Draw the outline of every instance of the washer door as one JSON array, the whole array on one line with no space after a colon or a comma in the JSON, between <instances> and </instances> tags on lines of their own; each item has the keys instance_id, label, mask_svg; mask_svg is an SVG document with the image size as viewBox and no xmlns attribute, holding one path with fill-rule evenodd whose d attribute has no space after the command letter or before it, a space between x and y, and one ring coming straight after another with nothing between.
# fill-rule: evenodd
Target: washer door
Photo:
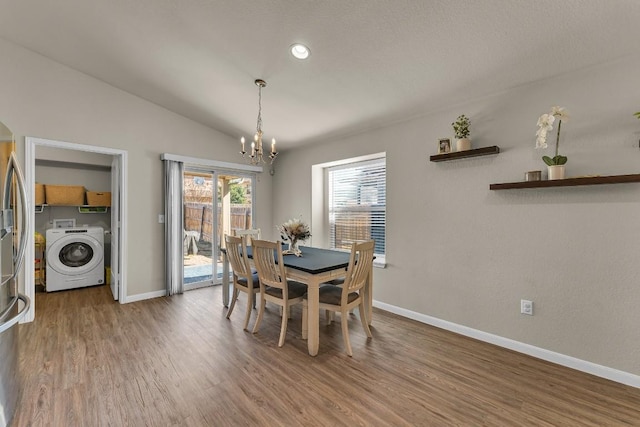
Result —
<instances>
[{"instance_id":1,"label":"washer door","mask_svg":"<svg viewBox=\"0 0 640 427\"><path fill-rule=\"evenodd\" d=\"M86 234L75 233L71 233L55 241L47 250L47 264L53 269L61 274L68 275L78 275L85 274L100 265L103 259L103 247L96 239Z\"/></svg>"}]
</instances>

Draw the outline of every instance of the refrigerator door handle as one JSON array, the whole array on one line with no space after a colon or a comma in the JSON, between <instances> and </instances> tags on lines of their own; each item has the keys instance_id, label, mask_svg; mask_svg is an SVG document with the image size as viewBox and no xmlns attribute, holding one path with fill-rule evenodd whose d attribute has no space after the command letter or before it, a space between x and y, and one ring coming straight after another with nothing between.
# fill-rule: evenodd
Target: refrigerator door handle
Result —
<instances>
[{"instance_id":1,"label":"refrigerator door handle","mask_svg":"<svg viewBox=\"0 0 640 427\"><path fill-rule=\"evenodd\" d=\"M4 198L2 204L4 228L8 231L12 230L12 226L13 218L8 217L12 215L11 206L11 181L15 172L22 210L21 211L22 223L19 248L13 258L14 269L11 275L5 278L0 285L3 285L16 277L19 272L23 262L27 241L27 233L30 228L28 211L29 211L26 193L24 176L21 170L14 151L9 156L5 178Z\"/></svg>"},{"instance_id":2,"label":"refrigerator door handle","mask_svg":"<svg viewBox=\"0 0 640 427\"><path fill-rule=\"evenodd\" d=\"M12 160L10 157L7 162L5 174L3 183L4 183L2 205L2 222L0 226L2 228L3 236L7 233L11 232L13 228L13 213L11 207L11 189L13 173Z\"/></svg>"},{"instance_id":3,"label":"refrigerator door handle","mask_svg":"<svg viewBox=\"0 0 640 427\"><path fill-rule=\"evenodd\" d=\"M0 333L2 333L10 328L20 321L23 316L25 315L29 308L30 304L30 299L25 295L19 293L17 297L19 300L23 301L24 305L22 309L12 318L0 325Z\"/></svg>"},{"instance_id":4,"label":"refrigerator door handle","mask_svg":"<svg viewBox=\"0 0 640 427\"><path fill-rule=\"evenodd\" d=\"M16 277L20 270L24 261L24 257L27 243L27 233L30 228L29 217L29 204L26 195L25 180L14 151L10 155L10 161L12 165L12 168L16 175L22 208L21 210L22 224L21 229L20 244L14 260L14 270L12 274L12 278ZM5 195L5 202L6 200L6 193Z\"/></svg>"}]
</instances>

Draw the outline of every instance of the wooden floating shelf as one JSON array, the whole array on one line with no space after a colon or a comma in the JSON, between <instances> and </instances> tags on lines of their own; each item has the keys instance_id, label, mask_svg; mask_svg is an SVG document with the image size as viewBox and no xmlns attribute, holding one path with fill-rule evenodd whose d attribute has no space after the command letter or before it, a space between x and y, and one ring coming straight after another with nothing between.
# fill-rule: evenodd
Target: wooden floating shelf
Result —
<instances>
[{"instance_id":1,"label":"wooden floating shelf","mask_svg":"<svg viewBox=\"0 0 640 427\"><path fill-rule=\"evenodd\" d=\"M438 154L430 156L430 161L434 162L438 162L447 161L465 158L475 157L496 154L500 152L499 146L491 146L489 147L484 147L480 148L454 152Z\"/></svg>"},{"instance_id":2,"label":"wooden floating shelf","mask_svg":"<svg viewBox=\"0 0 640 427\"><path fill-rule=\"evenodd\" d=\"M528 181L521 182L503 183L490 184L489 190L523 189L532 188L566 187L571 186L602 185L607 184L634 183L640 182L640 174L630 174L628 175L598 176L584 177L579 177L556 180Z\"/></svg>"}]
</instances>

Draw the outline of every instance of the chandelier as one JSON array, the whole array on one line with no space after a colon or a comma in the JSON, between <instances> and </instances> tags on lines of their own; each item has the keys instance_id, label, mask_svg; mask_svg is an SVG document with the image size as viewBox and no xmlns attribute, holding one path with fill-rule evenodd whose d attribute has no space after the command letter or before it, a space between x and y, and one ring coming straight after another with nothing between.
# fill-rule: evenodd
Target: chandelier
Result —
<instances>
[{"instance_id":1,"label":"chandelier","mask_svg":"<svg viewBox=\"0 0 640 427\"><path fill-rule=\"evenodd\" d=\"M261 94L262 88L266 86L266 82L261 79L256 79L255 82L259 89L258 106L258 112L256 130L249 154L249 162L254 165L262 163L266 163L263 148L262 139L263 133L262 128L261 105ZM275 138L272 138L271 143L271 149L268 157L272 164L278 153L275 148ZM244 159L247 153L245 150L245 139L243 135L241 139L241 153Z\"/></svg>"}]
</instances>

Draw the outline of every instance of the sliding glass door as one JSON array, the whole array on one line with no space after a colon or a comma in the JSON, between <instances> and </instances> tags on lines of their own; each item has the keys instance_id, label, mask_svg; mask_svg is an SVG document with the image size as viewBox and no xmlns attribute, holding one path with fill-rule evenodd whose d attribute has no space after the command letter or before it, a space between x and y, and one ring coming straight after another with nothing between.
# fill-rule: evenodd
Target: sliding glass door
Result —
<instances>
[{"instance_id":1,"label":"sliding glass door","mask_svg":"<svg viewBox=\"0 0 640 427\"><path fill-rule=\"evenodd\" d=\"M253 202L255 179L253 175L243 175L233 172L221 171L209 171L186 167L183 176L183 196L184 230L183 255L184 286L185 290L222 283L222 262L220 249L224 242L224 235L233 233L234 229L248 229L253 227L254 219Z\"/></svg>"},{"instance_id":2,"label":"sliding glass door","mask_svg":"<svg viewBox=\"0 0 640 427\"><path fill-rule=\"evenodd\" d=\"M212 285L217 272L215 258L216 248L214 244L215 234L213 225L216 214L213 210L217 207L213 202L217 197L214 174L210 172L201 172L193 170L185 170L183 177L183 206L184 218L183 257L184 284L185 290L197 287Z\"/></svg>"}]
</instances>

